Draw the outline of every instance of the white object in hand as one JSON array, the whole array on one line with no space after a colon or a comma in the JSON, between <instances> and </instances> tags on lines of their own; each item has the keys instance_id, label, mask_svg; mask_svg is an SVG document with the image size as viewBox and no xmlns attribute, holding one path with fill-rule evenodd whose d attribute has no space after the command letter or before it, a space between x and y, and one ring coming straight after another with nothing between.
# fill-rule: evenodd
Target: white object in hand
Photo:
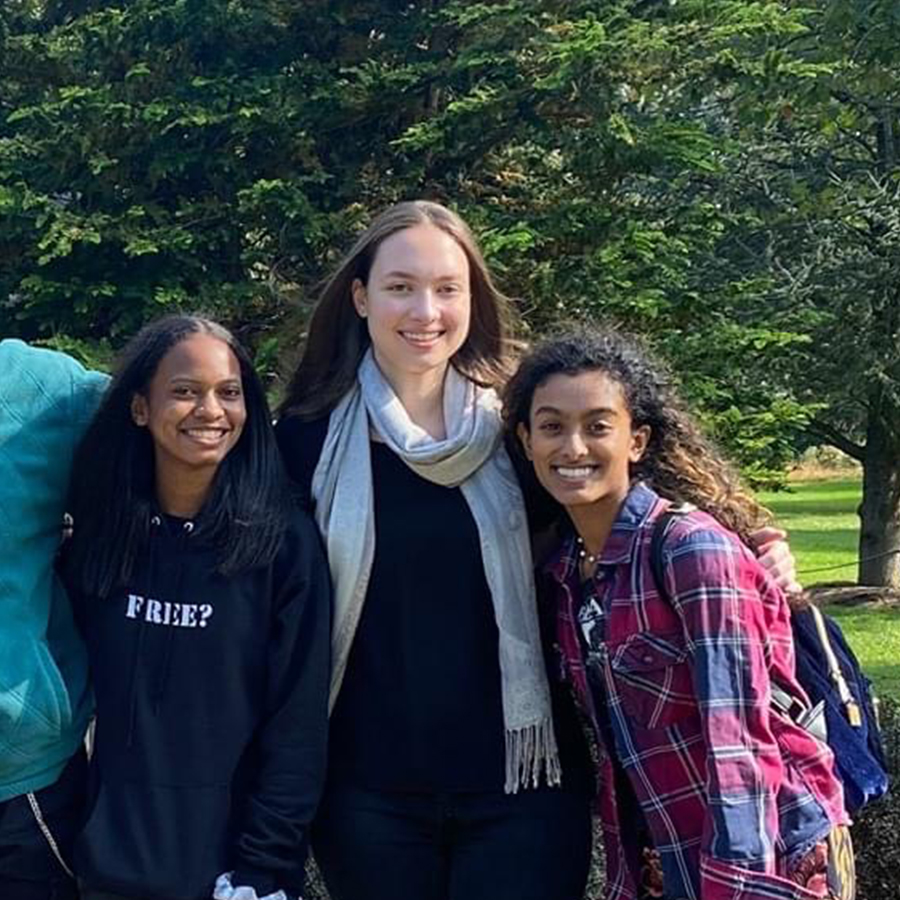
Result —
<instances>
[{"instance_id":1,"label":"white object in hand","mask_svg":"<svg viewBox=\"0 0 900 900\"><path fill-rule=\"evenodd\" d=\"M279 890L261 897L257 896L255 888L244 886L233 887L231 880L232 873L228 872L219 876L216 881L212 900L288 900L287 896L283 890Z\"/></svg>"}]
</instances>

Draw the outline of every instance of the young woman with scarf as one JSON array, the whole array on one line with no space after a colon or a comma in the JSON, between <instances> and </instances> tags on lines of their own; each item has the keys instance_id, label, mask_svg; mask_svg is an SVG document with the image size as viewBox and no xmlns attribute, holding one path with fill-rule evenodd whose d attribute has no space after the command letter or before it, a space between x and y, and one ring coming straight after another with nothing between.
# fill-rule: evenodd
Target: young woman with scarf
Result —
<instances>
[{"instance_id":1,"label":"young woman with scarf","mask_svg":"<svg viewBox=\"0 0 900 900\"><path fill-rule=\"evenodd\" d=\"M87 643L97 714L85 823L76 842L74 864L84 900L296 900L302 889L308 830L324 781L329 657L330 589L327 565L315 525L298 504L280 458L263 389L244 350L224 328L205 319L179 315L151 323L131 341L75 457L71 495L74 533L66 554L65 571L77 618Z\"/></svg>"},{"instance_id":2,"label":"young woman with scarf","mask_svg":"<svg viewBox=\"0 0 900 900\"><path fill-rule=\"evenodd\" d=\"M538 482L533 488L556 509L559 528L558 548L544 565L541 598L555 613L560 676L569 686L598 748L599 805L605 840L608 900L664 898L668 900L804 900L853 897L853 873L842 793L829 747L801 722L810 702L795 679L790 613L784 596L743 543L766 516L707 442L670 387L671 379L635 342L613 332L599 334L584 329L538 346L523 362L506 388L504 412L508 432L517 435ZM656 523L673 501L696 507L676 516L662 544L654 542ZM772 704L775 688L792 700L789 714ZM661 546L662 568L654 563L654 546Z\"/></svg>"},{"instance_id":3,"label":"young woman with scarf","mask_svg":"<svg viewBox=\"0 0 900 900\"><path fill-rule=\"evenodd\" d=\"M276 431L289 471L310 496L328 553L335 590L328 786L313 833L315 854L334 900L378 900L400 896L429 900L581 900L588 871L590 766L573 710L549 690L535 602L529 532L522 495L502 438L497 394L513 366L509 311L468 228L455 213L434 202L399 203L380 214L363 233L326 283L310 324L304 355L291 383ZM786 560L777 550L767 556L776 567Z\"/></svg>"},{"instance_id":4,"label":"young woman with scarf","mask_svg":"<svg viewBox=\"0 0 900 900\"><path fill-rule=\"evenodd\" d=\"M509 347L506 301L496 289L470 231L454 213L434 203L415 202L394 206L375 219L329 279L312 319L305 351L283 406L277 434L290 473L310 493L329 557L335 593L328 784L313 832L315 855L334 900L414 897L418 900L581 900L590 856L589 792L573 764L560 783L560 764L535 605L529 534L521 492L501 439L499 401L493 389L508 375Z\"/></svg>"}]
</instances>

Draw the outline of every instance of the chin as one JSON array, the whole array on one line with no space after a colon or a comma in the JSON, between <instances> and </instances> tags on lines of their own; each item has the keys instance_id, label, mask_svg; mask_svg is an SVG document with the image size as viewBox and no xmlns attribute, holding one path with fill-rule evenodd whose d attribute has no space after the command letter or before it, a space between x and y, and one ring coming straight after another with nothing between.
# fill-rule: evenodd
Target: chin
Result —
<instances>
[{"instance_id":1,"label":"chin","mask_svg":"<svg viewBox=\"0 0 900 900\"><path fill-rule=\"evenodd\" d=\"M218 467L224 460L227 453L216 453L200 455L187 462L188 464L198 469L214 467Z\"/></svg>"}]
</instances>

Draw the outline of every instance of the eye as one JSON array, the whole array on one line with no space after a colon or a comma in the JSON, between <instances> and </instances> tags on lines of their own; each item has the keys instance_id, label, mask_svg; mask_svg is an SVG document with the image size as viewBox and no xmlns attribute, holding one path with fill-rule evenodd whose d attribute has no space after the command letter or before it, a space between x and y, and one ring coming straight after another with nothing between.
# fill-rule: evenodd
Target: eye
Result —
<instances>
[{"instance_id":1,"label":"eye","mask_svg":"<svg viewBox=\"0 0 900 900\"><path fill-rule=\"evenodd\" d=\"M387 284L385 289L389 292L398 293L407 293L411 288L407 283L399 282Z\"/></svg>"},{"instance_id":2,"label":"eye","mask_svg":"<svg viewBox=\"0 0 900 900\"><path fill-rule=\"evenodd\" d=\"M438 290L442 294L448 296L454 296L460 293L462 289L461 285L454 283L449 283L440 286Z\"/></svg>"},{"instance_id":3,"label":"eye","mask_svg":"<svg viewBox=\"0 0 900 900\"><path fill-rule=\"evenodd\" d=\"M238 400L242 395L242 391L240 387L236 385L231 385L220 390L220 395L227 400Z\"/></svg>"},{"instance_id":4,"label":"eye","mask_svg":"<svg viewBox=\"0 0 900 900\"><path fill-rule=\"evenodd\" d=\"M172 390L173 395L178 398L186 398L193 395L193 389L187 385L175 385Z\"/></svg>"},{"instance_id":5,"label":"eye","mask_svg":"<svg viewBox=\"0 0 900 900\"><path fill-rule=\"evenodd\" d=\"M605 421L595 421L588 426L589 432L594 435L602 435L608 433L610 426Z\"/></svg>"},{"instance_id":6,"label":"eye","mask_svg":"<svg viewBox=\"0 0 900 900\"><path fill-rule=\"evenodd\" d=\"M560 425L558 422L550 421L545 421L538 426L538 430L547 434L554 434L558 433L560 429Z\"/></svg>"}]
</instances>

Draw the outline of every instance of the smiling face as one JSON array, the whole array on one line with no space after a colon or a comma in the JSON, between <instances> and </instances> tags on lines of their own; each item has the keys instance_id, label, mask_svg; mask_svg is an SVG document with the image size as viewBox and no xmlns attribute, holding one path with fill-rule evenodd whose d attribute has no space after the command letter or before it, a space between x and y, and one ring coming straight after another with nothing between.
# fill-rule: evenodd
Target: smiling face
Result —
<instances>
[{"instance_id":1,"label":"smiling face","mask_svg":"<svg viewBox=\"0 0 900 900\"><path fill-rule=\"evenodd\" d=\"M628 493L630 482L630 466L638 461L646 448L649 432L648 426L634 427L621 385L601 371L592 370L573 375L555 374L538 386L532 398L528 428L520 424L518 432L527 456L532 461L537 478L554 499L569 510L597 504L616 512Z\"/></svg>"},{"instance_id":2,"label":"smiling face","mask_svg":"<svg viewBox=\"0 0 900 900\"><path fill-rule=\"evenodd\" d=\"M366 285L358 280L353 283L353 301L359 315L366 319L376 361L386 377L396 385L398 381L427 374L443 375L450 360L463 344L468 336L471 312L470 269L465 252L450 235L433 225L422 224L396 232L383 241L376 252Z\"/></svg>"},{"instance_id":3,"label":"smiling face","mask_svg":"<svg viewBox=\"0 0 900 900\"><path fill-rule=\"evenodd\" d=\"M148 387L146 394L135 394L132 403L132 418L138 426L147 427L153 439L158 483L171 480L172 476L181 473L194 477L205 470L210 479L218 466L239 440L246 420L246 413L239 362L228 344L216 337L203 333L195 333L174 345L163 357Z\"/></svg>"}]
</instances>

